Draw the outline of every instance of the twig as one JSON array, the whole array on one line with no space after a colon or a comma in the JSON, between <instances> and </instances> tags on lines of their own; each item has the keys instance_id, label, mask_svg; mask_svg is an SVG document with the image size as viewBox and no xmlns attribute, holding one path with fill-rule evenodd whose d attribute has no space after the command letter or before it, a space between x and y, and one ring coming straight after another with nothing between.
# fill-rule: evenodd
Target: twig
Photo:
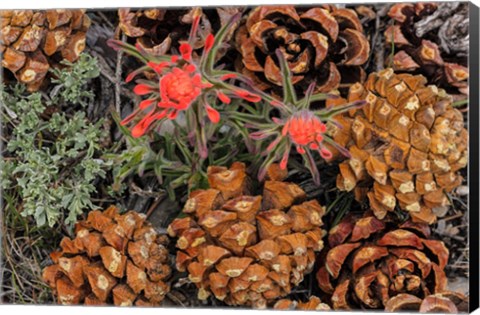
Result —
<instances>
[{"instance_id":1,"label":"twig","mask_svg":"<svg viewBox=\"0 0 480 315\"><path fill-rule=\"evenodd\" d=\"M449 194L447 194L447 197L449 197L450 201L455 201L459 203L464 209L468 209L468 207L465 203L464 201L457 197L453 196ZM455 207L454 208L455 210Z\"/></svg>"},{"instance_id":2,"label":"twig","mask_svg":"<svg viewBox=\"0 0 480 315\"><path fill-rule=\"evenodd\" d=\"M160 202L164 200L165 199L161 196L159 197L157 197L154 202L151 206L147 211L146 216L148 220L149 217L157 207L160 203Z\"/></svg>"},{"instance_id":3,"label":"twig","mask_svg":"<svg viewBox=\"0 0 480 315\"><path fill-rule=\"evenodd\" d=\"M452 220L462 217L465 214L461 213L459 213L445 218L443 219L441 220L445 222Z\"/></svg>"},{"instance_id":4,"label":"twig","mask_svg":"<svg viewBox=\"0 0 480 315\"><path fill-rule=\"evenodd\" d=\"M449 265L451 266L447 265L446 267L448 268L455 269L467 269L468 271L469 267L469 264L466 263L462 265Z\"/></svg>"},{"instance_id":5,"label":"twig","mask_svg":"<svg viewBox=\"0 0 480 315\"><path fill-rule=\"evenodd\" d=\"M461 242L465 241L465 238L459 236L453 235L448 234L443 232L437 232L438 235L447 237L448 238L454 239L458 241L463 241Z\"/></svg>"},{"instance_id":6,"label":"twig","mask_svg":"<svg viewBox=\"0 0 480 315\"><path fill-rule=\"evenodd\" d=\"M105 77L107 79L114 85L116 84L116 80L114 76L113 70L108 66L108 64L102 55L99 54L95 51L89 48L88 53L95 57L96 57L99 62L100 70L101 75ZM121 87L121 93L131 100L137 100L139 97L132 92L124 87Z\"/></svg>"},{"instance_id":7,"label":"twig","mask_svg":"<svg viewBox=\"0 0 480 315\"><path fill-rule=\"evenodd\" d=\"M381 39L379 38L380 18L377 13L375 17L375 31L372 37L371 46L372 47L377 47L383 43L380 43ZM383 50L379 50L382 51L377 55L375 55L375 53L376 49L372 49L369 59L375 59L376 63L375 61L376 70L379 70L383 68L384 62L383 54Z\"/></svg>"},{"instance_id":8,"label":"twig","mask_svg":"<svg viewBox=\"0 0 480 315\"><path fill-rule=\"evenodd\" d=\"M120 115L121 117L121 109L120 105L121 101L121 85L122 67L123 51L124 50L120 49L117 52L117 58L115 74L115 98L116 110ZM126 41L126 35L122 34L121 39L122 43Z\"/></svg>"},{"instance_id":9,"label":"twig","mask_svg":"<svg viewBox=\"0 0 480 315\"><path fill-rule=\"evenodd\" d=\"M182 307L186 307L186 305L184 305L182 301L173 294L169 292L168 294L167 292L167 297L174 302L178 304L176 305L181 305Z\"/></svg>"},{"instance_id":10,"label":"twig","mask_svg":"<svg viewBox=\"0 0 480 315\"><path fill-rule=\"evenodd\" d=\"M346 193L343 193L343 192L339 194L335 200L331 203L329 205L325 212L325 214L328 214L336 205L339 201L343 200L343 199L346 195Z\"/></svg>"},{"instance_id":11,"label":"twig","mask_svg":"<svg viewBox=\"0 0 480 315\"><path fill-rule=\"evenodd\" d=\"M102 11L97 11L97 13L101 18L111 29L115 29L115 27L109 20Z\"/></svg>"},{"instance_id":12,"label":"twig","mask_svg":"<svg viewBox=\"0 0 480 315\"><path fill-rule=\"evenodd\" d=\"M114 199L98 198L91 198L90 200L97 203L99 202L104 203L110 203L115 201Z\"/></svg>"}]
</instances>

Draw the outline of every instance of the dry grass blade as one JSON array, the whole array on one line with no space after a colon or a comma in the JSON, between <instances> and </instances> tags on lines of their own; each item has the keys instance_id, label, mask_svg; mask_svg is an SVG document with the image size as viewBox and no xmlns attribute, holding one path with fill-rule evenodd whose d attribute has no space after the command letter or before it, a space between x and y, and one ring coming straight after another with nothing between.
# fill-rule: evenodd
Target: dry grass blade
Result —
<instances>
[{"instance_id":1,"label":"dry grass blade","mask_svg":"<svg viewBox=\"0 0 480 315\"><path fill-rule=\"evenodd\" d=\"M0 291L0 299L2 303L40 304L49 303L53 301L50 290L43 281L41 277L43 267L49 260L48 252L52 251L55 247L55 240L59 239L61 233L59 228L45 230L34 228L30 225L28 219L22 217L13 206L14 199L10 196L3 194L5 204L3 209L2 224L2 246L3 266L1 274L2 282L2 287Z\"/></svg>"}]
</instances>

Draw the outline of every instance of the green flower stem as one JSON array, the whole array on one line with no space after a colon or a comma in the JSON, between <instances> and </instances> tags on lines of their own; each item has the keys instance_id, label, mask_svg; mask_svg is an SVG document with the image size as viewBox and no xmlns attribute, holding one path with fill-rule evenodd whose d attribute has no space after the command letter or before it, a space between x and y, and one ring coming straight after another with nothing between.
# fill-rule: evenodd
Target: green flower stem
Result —
<instances>
[{"instance_id":1,"label":"green flower stem","mask_svg":"<svg viewBox=\"0 0 480 315\"><path fill-rule=\"evenodd\" d=\"M228 117L247 123L250 123L255 125L256 127L261 128L269 128L273 125L261 123L265 121L265 120L256 116L251 115L246 113L236 112L227 112Z\"/></svg>"},{"instance_id":2,"label":"green flower stem","mask_svg":"<svg viewBox=\"0 0 480 315\"><path fill-rule=\"evenodd\" d=\"M206 62L201 65L202 72L207 74L212 73L214 68L216 56L218 50L222 44L231 27L236 24L237 21L241 18L241 14L238 13L233 16L230 19L218 32L215 37L215 40L213 45L207 56Z\"/></svg>"}]
</instances>

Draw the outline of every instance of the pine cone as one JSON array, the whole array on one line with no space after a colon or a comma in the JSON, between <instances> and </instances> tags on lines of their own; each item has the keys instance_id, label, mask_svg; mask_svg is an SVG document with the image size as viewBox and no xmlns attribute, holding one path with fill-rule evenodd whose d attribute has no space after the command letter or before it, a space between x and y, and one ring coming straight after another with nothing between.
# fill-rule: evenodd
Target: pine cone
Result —
<instances>
[{"instance_id":1,"label":"pine cone","mask_svg":"<svg viewBox=\"0 0 480 315\"><path fill-rule=\"evenodd\" d=\"M394 44L394 51L393 60L387 60L387 64L391 62L395 71L409 72L415 74L422 74L427 78L429 83L434 84L444 89L451 94L462 94L464 99L468 93L468 74L469 28L468 3L451 2L447 3L424 3L408 4L402 3L393 5L387 14L394 20L384 33L388 48ZM386 52L391 55L391 51Z\"/></svg>"},{"instance_id":2,"label":"pine cone","mask_svg":"<svg viewBox=\"0 0 480 315\"><path fill-rule=\"evenodd\" d=\"M430 295L422 299L410 294L401 293L388 300L385 305L385 311L390 312L399 312L403 310L408 311L416 310L422 313L449 313L453 314L464 313L468 313L468 298L463 295L462 293L446 291L444 292Z\"/></svg>"},{"instance_id":3,"label":"pine cone","mask_svg":"<svg viewBox=\"0 0 480 315\"><path fill-rule=\"evenodd\" d=\"M73 62L77 60L85 47L86 33L90 25L90 20L83 10L15 10L11 11L0 11L0 51L3 55L2 66L11 71L19 82L26 84L29 91L35 91L39 89L48 73L50 67L55 66L62 60Z\"/></svg>"},{"instance_id":4,"label":"pine cone","mask_svg":"<svg viewBox=\"0 0 480 315\"><path fill-rule=\"evenodd\" d=\"M76 237L72 240L66 236L60 243L61 251L52 253L52 258L55 264L45 268L43 272L43 279L52 289L60 304L73 304L100 305L113 304L117 306L156 306L160 304L169 290L169 285L163 281L171 274L171 268L167 265L168 257L168 251L164 246L165 238L157 234L151 225L145 221L145 216L134 211L130 211L122 215L118 214L118 209L112 206L104 212L96 210L89 213L87 220L77 223L75 230Z\"/></svg>"},{"instance_id":5,"label":"pine cone","mask_svg":"<svg viewBox=\"0 0 480 315\"><path fill-rule=\"evenodd\" d=\"M444 269L448 261L449 253L443 242L431 239L428 225L407 221L399 226L393 222L379 220L370 213L361 218L352 214L346 217L330 231L328 236L329 250L325 249L320 255L321 266L317 273L317 278L320 289L328 296L334 310L345 309L343 310L364 308L375 309L383 309L389 299L401 293L407 293L421 298L445 291L447 283Z\"/></svg>"},{"instance_id":6,"label":"pine cone","mask_svg":"<svg viewBox=\"0 0 480 315\"><path fill-rule=\"evenodd\" d=\"M155 55L163 55L169 53L173 46L177 51L182 41L187 41L189 37L194 14L200 14L201 17L197 40L193 44L193 49L196 50L204 47L205 40L209 33L215 34L223 26L227 23L234 14L241 12L242 8L230 7L211 9L206 8L178 9L145 9L141 10L119 9L118 12L120 29L130 38L135 38L135 42L147 51ZM227 36L227 40L233 35L234 27Z\"/></svg>"},{"instance_id":7,"label":"pine cone","mask_svg":"<svg viewBox=\"0 0 480 315\"><path fill-rule=\"evenodd\" d=\"M370 46L363 33L363 27L355 11L348 9L338 9L332 6L318 7L309 9L291 6L260 6L251 11L245 23L238 31L236 37L237 49L241 52L243 65L238 67L240 71L252 78L259 89L270 90L281 96L282 76L276 55L276 50L280 49L287 61L293 76L292 80L299 95L303 95L310 84L316 82L315 92L328 92L344 84L365 80L365 74L361 66L367 61L370 51Z\"/></svg>"},{"instance_id":8,"label":"pine cone","mask_svg":"<svg viewBox=\"0 0 480 315\"><path fill-rule=\"evenodd\" d=\"M331 128L332 137L336 142L350 151L351 158L340 164L340 173L337 179L337 186L340 190L349 191L354 190L357 200L361 201L367 195L376 217L382 219L397 207L408 212L414 221L432 224L437 220L432 208L449 205L446 193L451 191L462 183L462 178L457 171L467 165L467 154L468 132L465 128L462 114L452 106L452 98L434 85L425 86L426 80L422 75L394 74L391 68L379 72L370 74L365 84L354 84L349 91L348 102L363 99L368 102L363 108L335 117L339 126ZM346 100L339 99L331 102L346 103Z\"/></svg>"},{"instance_id":9,"label":"pine cone","mask_svg":"<svg viewBox=\"0 0 480 315\"><path fill-rule=\"evenodd\" d=\"M319 298L315 296L311 296L307 302L295 301L288 299L282 299L276 302L273 309L282 310L316 310L327 311L332 309L326 304L321 302Z\"/></svg>"},{"instance_id":10,"label":"pine cone","mask_svg":"<svg viewBox=\"0 0 480 315\"><path fill-rule=\"evenodd\" d=\"M235 162L229 170L223 167L209 167L208 172L209 189L192 192L182 211L189 216L174 220L168 229L170 236L178 237L176 266L179 271L188 271L190 281L196 284L199 289L198 298L204 300L212 293L218 299L229 305L240 305L264 308L278 298L286 295L303 280L305 274L311 272L315 261L315 252L323 248L322 236L325 232L321 229L324 210L316 200L303 202L306 196L303 190L295 184L278 181L266 181L263 196L253 196L248 194L249 186L244 164Z\"/></svg>"}]
</instances>

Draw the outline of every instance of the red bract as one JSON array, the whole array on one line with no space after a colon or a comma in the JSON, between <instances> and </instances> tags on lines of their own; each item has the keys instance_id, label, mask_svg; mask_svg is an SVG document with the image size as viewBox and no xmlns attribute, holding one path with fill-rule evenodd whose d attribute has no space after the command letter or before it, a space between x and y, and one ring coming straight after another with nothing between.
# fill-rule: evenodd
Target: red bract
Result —
<instances>
[{"instance_id":1,"label":"red bract","mask_svg":"<svg viewBox=\"0 0 480 315\"><path fill-rule=\"evenodd\" d=\"M184 43L185 44L181 44L179 48L181 55L182 53L182 58L187 61L191 61L192 48L190 44Z\"/></svg>"},{"instance_id":2,"label":"red bract","mask_svg":"<svg viewBox=\"0 0 480 315\"><path fill-rule=\"evenodd\" d=\"M247 101L252 102L259 102L261 99L261 97L248 91L241 89L235 89L234 92L235 95Z\"/></svg>"},{"instance_id":3,"label":"red bract","mask_svg":"<svg viewBox=\"0 0 480 315\"><path fill-rule=\"evenodd\" d=\"M156 63L152 62L148 62L147 65L153 69L156 73L161 74L165 68L169 66L170 64L169 62L163 61L165 62Z\"/></svg>"},{"instance_id":4,"label":"red bract","mask_svg":"<svg viewBox=\"0 0 480 315\"><path fill-rule=\"evenodd\" d=\"M163 111L155 114L155 110L152 110L151 112L141 119L139 123L132 128L132 136L136 138L137 138L144 135L146 131L149 127L155 120L163 118L166 114L166 110Z\"/></svg>"},{"instance_id":5,"label":"red bract","mask_svg":"<svg viewBox=\"0 0 480 315\"><path fill-rule=\"evenodd\" d=\"M207 104L206 107L207 114L210 120L214 123L218 123L220 120L220 116L219 112Z\"/></svg>"},{"instance_id":6,"label":"red bract","mask_svg":"<svg viewBox=\"0 0 480 315\"><path fill-rule=\"evenodd\" d=\"M227 95L220 91L217 91L217 96L220 100L221 101L226 104L230 104L231 100Z\"/></svg>"},{"instance_id":7,"label":"red bract","mask_svg":"<svg viewBox=\"0 0 480 315\"><path fill-rule=\"evenodd\" d=\"M133 91L135 94L140 95L144 95L152 93L153 91L152 87L149 86L145 84L139 84L137 85L136 85Z\"/></svg>"},{"instance_id":8,"label":"red bract","mask_svg":"<svg viewBox=\"0 0 480 315\"><path fill-rule=\"evenodd\" d=\"M212 47L214 43L215 38L214 37L212 34L209 34L206 38L204 48L204 53L208 53Z\"/></svg>"}]
</instances>

